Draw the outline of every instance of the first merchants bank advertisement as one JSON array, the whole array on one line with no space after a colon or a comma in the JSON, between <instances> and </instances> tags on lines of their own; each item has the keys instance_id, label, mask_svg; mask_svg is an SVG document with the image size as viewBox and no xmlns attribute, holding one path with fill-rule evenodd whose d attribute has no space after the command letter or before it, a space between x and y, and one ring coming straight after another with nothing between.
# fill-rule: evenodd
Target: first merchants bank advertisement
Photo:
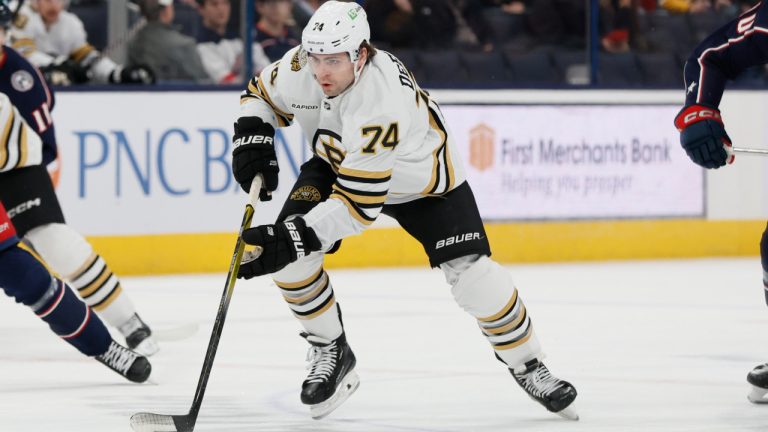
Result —
<instances>
[{"instance_id":1,"label":"first merchants bank advertisement","mask_svg":"<svg viewBox=\"0 0 768 432\"><path fill-rule=\"evenodd\" d=\"M441 107L458 148L484 219L498 221L633 218L703 217L704 210L703 171L688 161L677 141L677 133L671 123L677 108L663 105L635 106L592 106L445 105ZM85 235L130 235L231 232L238 226L247 197L233 179L230 166L232 125L239 113L239 93L227 92L59 92L53 114L60 154L58 191L67 220ZM280 185L271 202L259 204L254 221L259 224L274 221L304 161L312 156L303 133L296 125L278 130L275 141L280 167Z\"/></svg>"}]
</instances>

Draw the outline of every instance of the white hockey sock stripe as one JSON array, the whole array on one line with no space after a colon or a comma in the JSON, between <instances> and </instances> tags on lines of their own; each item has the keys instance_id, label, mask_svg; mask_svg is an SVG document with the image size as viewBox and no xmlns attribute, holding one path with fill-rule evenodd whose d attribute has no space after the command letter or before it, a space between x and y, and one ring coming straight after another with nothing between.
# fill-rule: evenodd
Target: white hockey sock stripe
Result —
<instances>
[{"instance_id":1,"label":"white hockey sock stripe","mask_svg":"<svg viewBox=\"0 0 768 432\"><path fill-rule=\"evenodd\" d=\"M61 302L65 294L65 290L62 282L58 280L54 279L55 289L58 289L58 294L54 302L46 309L40 313L36 313L38 317L43 318L47 317L50 314L56 309Z\"/></svg>"},{"instance_id":2,"label":"white hockey sock stripe","mask_svg":"<svg viewBox=\"0 0 768 432\"><path fill-rule=\"evenodd\" d=\"M335 301L332 286L327 276L318 281L315 285L308 288L308 292L300 297L292 298L283 293L290 308L296 317L303 319L311 319L321 314L330 308Z\"/></svg>"},{"instance_id":3,"label":"white hockey sock stripe","mask_svg":"<svg viewBox=\"0 0 768 432\"><path fill-rule=\"evenodd\" d=\"M486 337L496 350L504 350L514 348L526 342L531 337L531 323L525 307L518 295L517 289L514 290L510 299L499 312L490 316L478 318L478 324Z\"/></svg>"},{"instance_id":4,"label":"white hockey sock stripe","mask_svg":"<svg viewBox=\"0 0 768 432\"><path fill-rule=\"evenodd\" d=\"M65 335L59 336L64 339L70 339L79 336L83 331L87 325L90 320L91 312L90 308L86 305L85 312L85 316L80 326L73 332L69 334Z\"/></svg>"}]
</instances>

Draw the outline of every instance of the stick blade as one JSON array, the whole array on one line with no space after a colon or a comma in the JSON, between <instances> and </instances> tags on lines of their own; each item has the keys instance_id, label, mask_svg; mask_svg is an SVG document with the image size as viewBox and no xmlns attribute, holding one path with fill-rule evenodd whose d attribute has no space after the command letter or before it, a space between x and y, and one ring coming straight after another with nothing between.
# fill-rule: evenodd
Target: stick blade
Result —
<instances>
[{"instance_id":1,"label":"stick blade","mask_svg":"<svg viewBox=\"0 0 768 432\"><path fill-rule=\"evenodd\" d=\"M130 422L131 428L136 432L190 432L194 429L187 427L189 423L186 415L178 416L157 414L142 412L131 415Z\"/></svg>"}]
</instances>

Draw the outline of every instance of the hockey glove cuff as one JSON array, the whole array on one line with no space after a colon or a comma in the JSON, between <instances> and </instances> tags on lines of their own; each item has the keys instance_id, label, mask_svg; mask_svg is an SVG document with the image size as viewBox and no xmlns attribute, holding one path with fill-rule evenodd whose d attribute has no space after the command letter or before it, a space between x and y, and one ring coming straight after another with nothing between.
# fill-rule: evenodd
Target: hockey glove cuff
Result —
<instances>
[{"instance_id":1,"label":"hockey glove cuff","mask_svg":"<svg viewBox=\"0 0 768 432\"><path fill-rule=\"evenodd\" d=\"M680 140L682 146L691 160L702 167L716 169L724 165L733 163L735 157L731 149L731 140L725 130L719 110L698 104L684 107L675 118L675 126L680 132Z\"/></svg>"},{"instance_id":2,"label":"hockey glove cuff","mask_svg":"<svg viewBox=\"0 0 768 432\"><path fill-rule=\"evenodd\" d=\"M274 146L274 139L275 131L272 125L264 122L260 117L240 117L234 127L235 133L233 138L232 168L235 179L241 186L244 191L248 192L252 181L258 174L262 174L264 180L260 198L263 202L271 199L271 192L277 188L279 168Z\"/></svg>"},{"instance_id":3,"label":"hockey glove cuff","mask_svg":"<svg viewBox=\"0 0 768 432\"><path fill-rule=\"evenodd\" d=\"M276 272L280 270L289 264L310 253L321 249L321 243L312 228L308 227L302 218L299 217L274 225L262 225L243 231L242 238L245 243L263 248L261 253L254 258L244 260L239 268L238 277L247 279Z\"/></svg>"}]
</instances>

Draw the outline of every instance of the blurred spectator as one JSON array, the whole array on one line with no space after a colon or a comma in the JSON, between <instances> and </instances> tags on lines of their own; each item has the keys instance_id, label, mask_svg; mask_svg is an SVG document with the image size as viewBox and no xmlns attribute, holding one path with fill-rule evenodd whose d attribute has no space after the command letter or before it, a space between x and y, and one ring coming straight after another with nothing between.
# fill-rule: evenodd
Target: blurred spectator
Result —
<instances>
[{"instance_id":1,"label":"blurred spectator","mask_svg":"<svg viewBox=\"0 0 768 432\"><path fill-rule=\"evenodd\" d=\"M367 0L365 7L371 27L371 39L376 42L383 42L393 47L404 48L449 48L453 46L457 31L457 24L451 4L446 0Z\"/></svg>"},{"instance_id":2,"label":"blurred spectator","mask_svg":"<svg viewBox=\"0 0 768 432\"><path fill-rule=\"evenodd\" d=\"M672 13L699 13L707 11L711 9L711 4L709 0L662 0L660 4L662 8Z\"/></svg>"},{"instance_id":3,"label":"blurred spectator","mask_svg":"<svg viewBox=\"0 0 768 432\"><path fill-rule=\"evenodd\" d=\"M191 81L202 83L210 81L196 48L196 43L194 39L184 35L172 27L174 15L173 0L140 0L140 11L148 23L128 42L128 64L146 64L156 73L158 80L183 81Z\"/></svg>"},{"instance_id":4,"label":"blurred spectator","mask_svg":"<svg viewBox=\"0 0 768 432\"><path fill-rule=\"evenodd\" d=\"M634 24L636 20L637 6L633 7L632 0L599 0L599 21L600 39L601 45L604 51L612 53L630 52L630 34L636 32L636 28Z\"/></svg>"},{"instance_id":5,"label":"blurred spectator","mask_svg":"<svg viewBox=\"0 0 768 432\"><path fill-rule=\"evenodd\" d=\"M202 21L201 27L197 37L197 49L203 64L213 83L226 84L240 82L243 78L243 43L238 33L227 26L230 20L231 6L230 0L196 0ZM258 43L252 43L252 59L254 66L254 72L257 74L271 62Z\"/></svg>"},{"instance_id":6,"label":"blurred spectator","mask_svg":"<svg viewBox=\"0 0 768 432\"><path fill-rule=\"evenodd\" d=\"M292 8L293 8L292 0L256 0L256 11L260 17L257 23L254 38L271 62L279 60L290 49L300 44L300 32L293 28Z\"/></svg>"},{"instance_id":7,"label":"blurred spectator","mask_svg":"<svg viewBox=\"0 0 768 432\"><path fill-rule=\"evenodd\" d=\"M212 81L216 83L232 83L241 80L243 44L236 32L228 28L231 9L230 0L197 0L198 8L202 21L197 37L197 49L205 69Z\"/></svg>"},{"instance_id":8,"label":"blurred spectator","mask_svg":"<svg viewBox=\"0 0 768 432\"><path fill-rule=\"evenodd\" d=\"M49 83L57 85L66 85L74 83L96 82L101 83L152 83L154 79L152 72L142 65L125 68L101 53L87 42L87 37L82 21L75 15L65 10L68 3L66 0L32 0L21 7L9 33L10 45L18 50L32 63L41 69Z\"/></svg>"}]
</instances>

